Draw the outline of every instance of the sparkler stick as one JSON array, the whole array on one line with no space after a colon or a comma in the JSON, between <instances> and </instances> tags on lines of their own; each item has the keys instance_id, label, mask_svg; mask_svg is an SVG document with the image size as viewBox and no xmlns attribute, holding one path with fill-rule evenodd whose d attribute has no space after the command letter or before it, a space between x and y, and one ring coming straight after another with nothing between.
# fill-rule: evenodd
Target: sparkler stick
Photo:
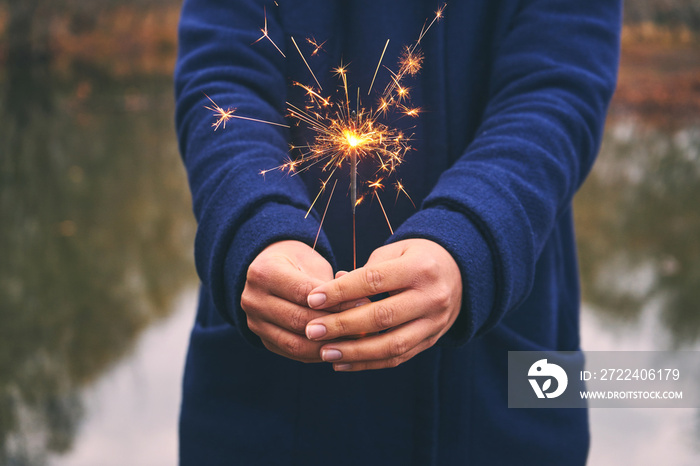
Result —
<instances>
[{"instance_id":1,"label":"sparkler stick","mask_svg":"<svg viewBox=\"0 0 700 466\"><path fill-rule=\"evenodd\" d=\"M350 152L351 157L350 176L351 176L350 183L350 190L352 214L353 235L352 239L353 245L353 270L356 269L357 260L356 245L356 208L358 203L357 200L357 152L353 147ZM357 111L355 111L352 116L353 125L357 125ZM346 94L347 98L347 81L344 79ZM354 146L354 140L349 140L350 145ZM359 104L359 88L358 90L358 106Z\"/></svg>"},{"instance_id":2,"label":"sparkler stick","mask_svg":"<svg viewBox=\"0 0 700 466\"><path fill-rule=\"evenodd\" d=\"M350 172L351 178L350 183L351 189L350 187L351 203L353 217L356 213L357 199L357 152L354 150L352 150L350 156L351 154L351 163Z\"/></svg>"},{"instance_id":3,"label":"sparkler stick","mask_svg":"<svg viewBox=\"0 0 700 466\"><path fill-rule=\"evenodd\" d=\"M356 218L357 196L357 152L353 149L351 152L351 189L352 220L353 228L353 269L356 269L357 256L356 251Z\"/></svg>"}]
</instances>

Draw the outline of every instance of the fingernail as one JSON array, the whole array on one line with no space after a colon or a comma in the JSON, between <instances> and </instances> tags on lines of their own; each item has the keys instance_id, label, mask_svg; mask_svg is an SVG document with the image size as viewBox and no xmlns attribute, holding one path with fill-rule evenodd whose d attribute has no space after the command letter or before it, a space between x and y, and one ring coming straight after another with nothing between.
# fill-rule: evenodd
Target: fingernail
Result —
<instances>
[{"instance_id":1,"label":"fingernail","mask_svg":"<svg viewBox=\"0 0 700 466\"><path fill-rule=\"evenodd\" d=\"M342 352L336 349L323 349L321 353L321 356L324 361L336 361L341 359L342 357Z\"/></svg>"},{"instance_id":2,"label":"fingernail","mask_svg":"<svg viewBox=\"0 0 700 466\"><path fill-rule=\"evenodd\" d=\"M358 307L362 306L366 303L365 300L360 300L355 303L354 307Z\"/></svg>"},{"instance_id":3,"label":"fingernail","mask_svg":"<svg viewBox=\"0 0 700 466\"><path fill-rule=\"evenodd\" d=\"M351 369L353 365L349 364L335 364L334 366L334 370L337 371L346 371Z\"/></svg>"},{"instance_id":4,"label":"fingernail","mask_svg":"<svg viewBox=\"0 0 700 466\"><path fill-rule=\"evenodd\" d=\"M317 339L323 337L327 332L326 327L321 324L315 324L306 326L306 334L309 339Z\"/></svg>"},{"instance_id":5,"label":"fingernail","mask_svg":"<svg viewBox=\"0 0 700 466\"><path fill-rule=\"evenodd\" d=\"M317 294L313 294L309 295L307 301L308 301L308 305L313 308L318 307L322 305L326 302L326 295L322 293L315 293Z\"/></svg>"}]
</instances>

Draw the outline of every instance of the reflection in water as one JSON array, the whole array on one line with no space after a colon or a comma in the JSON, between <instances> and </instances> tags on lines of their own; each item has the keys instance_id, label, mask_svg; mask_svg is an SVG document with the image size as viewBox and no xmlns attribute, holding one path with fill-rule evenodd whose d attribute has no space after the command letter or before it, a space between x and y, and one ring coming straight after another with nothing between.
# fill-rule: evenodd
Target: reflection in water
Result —
<instances>
[{"instance_id":1,"label":"reflection in water","mask_svg":"<svg viewBox=\"0 0 700 466\"><path fill-rule=\"evenodd\" d=\"M681 129L650 127L633 119L609 121L602 149L593 171L574 201L583 291L582 339L584 348L591 350L637 350L700 349L700 241L700 209L697 201L700 196L700 124L687 124ZM592 440L589 461L593 464L697 464L700 459L700 411L677 409L595 409L590 412Z\"/></svg>"},{"instance_id":2,"label":"reflection in water","mask_svg":"<svg viewBox=\"0 0 700 466\"><path fill-rule=\"evenodd\" d=\"M179 161L172 128L171 88L168 77L113 81L83 72L81 79L51 75L42 65L8 69L0 79L5 93L0 98L0 210L0 390L0 464L43 464L49 452L69 451L83 415L79 389L91 383L132 349L136 336L152 321L163 317L172 307L171 302L186 284L194 281L191 247L194 228L183 170Z\"/></svg>"},{"instance_id":3,"label":"reflection in water","mask_svg":"<svg viewBox=\"0 0 700 466\"><path fill-rule=\"evenodd\" d=\"M632 120L609 122L602 150L594 170L576 198L575 208L584 296L584 300L613 320L637 320L646 305L659 309L659 318L673 339L673 348L687 347L700 338L700 240L700 207L700 125L688 125L680 130L649 128Z\"/></svg>"}]
</instances>

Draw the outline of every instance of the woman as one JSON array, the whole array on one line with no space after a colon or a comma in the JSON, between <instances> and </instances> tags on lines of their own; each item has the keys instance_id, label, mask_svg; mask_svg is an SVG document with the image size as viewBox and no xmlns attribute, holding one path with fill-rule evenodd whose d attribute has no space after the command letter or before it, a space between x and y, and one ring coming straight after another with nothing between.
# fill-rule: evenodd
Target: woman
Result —
<instances>
[{"instance_id":1,"label":"woman","mask_svg":"<svg viewBox=\"0 0 700 466\"><path fill-rule=\"evenodd\" d=\"M386 208L396 230L391 237L378 202L356 208L356 255L353 251L353 220L341 180L313 249L325 204L304 218L319 187L319 169L292 176L259 175L285 162L290 144L305 145L315 136L305 127L285 118L285 101L303 108L307 92L296 81L334 96L339 82L332 70L346 63L351 107L360 108L372 81L380 54L389 38L384 57L399 57L403 45L414 44L422 27L440 5L423 1L290 2L186 0L183 8L176 79L178 136L193 195L193 204L199 227L194 252L202 283L201 298L187 360L180 427L182 464L418 465L489 464L584 464L589 442L586 410L507 408L507 351L579 350L579 292L570 200L590 169L599 147L607 105L614 89L619 50L620 1L531 0L451 3L419 44L424 58L421 72L408 83L412 105L423 109L419 119L401 118L391 124L411 137L411 148L398 172L418 209L402 197ZM225 130L212 131L208 97L239 115L292 126L290 130L258 122L233 120ZM393 77L380 66L374 89L384 89ZM358 179L371 182L376 172L360 163Z\"/></svg>"}]
</instances>

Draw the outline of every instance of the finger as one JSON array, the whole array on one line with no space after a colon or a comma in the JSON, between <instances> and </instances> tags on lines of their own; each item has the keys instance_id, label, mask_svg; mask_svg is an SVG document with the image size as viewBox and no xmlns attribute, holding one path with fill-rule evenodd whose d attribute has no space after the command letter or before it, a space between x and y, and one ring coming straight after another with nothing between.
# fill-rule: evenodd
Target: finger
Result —
<instances>
[{"instance_id":1,"label":"finger","mask_svg":"<svg viewBox=\"0 0 700 466\"><path fill-rule=\"evenodd\" d=\"M361 299L354 301L345 303L341 303L338 307L338 311L343 311L351 309L362 306L368 304L372 303L370 302L372 301L367 298L361 298ZM322 311L316 311L319 312L324 312Z\"/></svg>"},{"instance_id":2,"label":"finger","mask_svg":"<svg viewBox=\"0 0 700 466\"><path fill-rule=\"evenodd\" d=\"M371 301L367 298L363 298L354 301L346 302L342 303L336 306L333 310L333 312L337 312L342 311L370 303ZM346 271L339 271L335 274L335 278L339 278L349 273ZM330 310L329 308L325 310Z\"/></svg>"},{"instance_id":3,"label":"finger","mask_svg":"<svg viewBox=\"0 0 700 466\"><path fill-rule=\"evenodd\" d=\"M325 308L324 311L333 312L339 312L366 304L372 301L367 298L363 298L358 300L347 302L341 303L337 305L330 308ZM337 271L334 278L338 278L347 274L347 271Z\"/></svg>"},{"instance_id":4,"label":"finger","mask_svg":"<svg viewBox=\"0 0 700 466\"><path fill-rule=\"evenodd\" d=\"M409 290L402 293L378 301L337 313L332 313L309 322L306 327L306 336L312 340L328 340L366 333L373 333L392 328L422 316L424 310L420 303L422 297L419 291Z\"/></svg>"},{"instance_id":5,"label":"finger","mask_svg":"<svg viewBox=\"0 0 700 466\"><path fill-rule=\"evenodd\" d=\"M399 257L405 253L407 249L405 242L402 241L389 244L376 249L372 252L365 266L372 265L382 262L388 261Z\"/></svg>"},{"instance_id":6,"label":"finger","mask_svg":"<svg viewBox=\"0 0 700 466\"><path fill-rule=\"evenodd\" d=\"M242 294L241 301L241 307L245 311L249 318L249 328L251 317L255 321L263 321L297 334L300 335L305 335L305 329L309 321L328 315L325 311L312 310L306 307L295 304L281 298L260 292L250 291L246 291ZM254 329L250 329L256 333Z\"/></svg>"},{"instance_id":7,"label":"finger","mask_svg":"<svg viewBox=\"0 0 700 466\"><path fill-rule=\"evenodd\" d=\"M364 297L373 296L386 292L394 291L406 287L408 281L406 275L407 271L405 261L398 258L373 265L369 265L355 270L311 290L307 300L309 307L321 309L335 306L343 302L353 301Z\"/></svg>"},{"instance_id":8,"label":"finger","mask_svg":"<svg viewBox=\"0 0 700 466\"><path fill-rule=\"evenodd\" d=\"M290 262L276 258L267 258L254 261L249 267L247 272L246 283L258 288L265 289L276 296L299 305L306 306L309 292L314 288L324 283L323 281L312 277L297 268Z\"/></svg>"},{"instance_id":9,"label":"finger","mask_svg":"<svg viewBox=\"0 0 700 466\"><path fill-rule=\"evenodd\" d=\"M309 363L312 362L321 362L320 351L321 344L319 343L310 341L304 337L288 331L267 322L259 322L256 326L257 331L256 333L261 339L267 349L277 354L297 361Z\"/></svg>"},{"instance_id":10,"label":"finger","mask_svg":"<svg viewBox=\"0 0 700 466\"><path fill-rule=\"evenodd\" d=\"M396 367L411 359L421 352L432 346L426 343L412 350L403 357L399 358L394 358L390 360L385 360L365 361L353 363L333 363L333 369L337 372L355 372L369 370L387 369Z\"/></svg>"},{"instance_id":11,"label":"finger","mask_svg":"<svg viewBox=\"0 0 700 466\"><path fill-rule=\"evenodd\" d=\"M438 336L433 334L430 324L424 320L416 320L391 332L350 342L337 342L326 345L321 349L321 356L324 361L333 363L335 371L351 371L370 370L395 367L407 361L423 351L433 346Z\"/></svg>"},{"instance_id":12,"label":"finger","mask_svg":"<svg viewBox=\"0 0 700 466\"><path fill-rule=\"evenodd\" d=\"M341 362L349 363L376 360L387 360L400 357L407 353L422 342L431 338L436 332L428 320L424 319L417 319L396 328L388 332L377 334L356 340L340 340L330 343L326 343L321 349L321 358L327 362Z\"/></svg>"}]
</instances>

